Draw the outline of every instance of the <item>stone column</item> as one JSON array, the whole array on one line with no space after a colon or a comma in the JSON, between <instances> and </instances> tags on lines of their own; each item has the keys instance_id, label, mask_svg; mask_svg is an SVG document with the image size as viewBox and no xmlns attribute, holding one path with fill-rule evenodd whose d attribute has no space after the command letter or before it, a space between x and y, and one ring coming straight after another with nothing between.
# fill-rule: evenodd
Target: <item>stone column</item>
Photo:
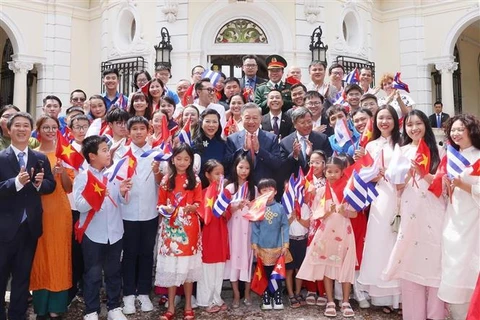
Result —
<instances>
[{"instance_id":1,"label":"stone column","mask_svg":"<svg viewBox=\"0 0 480 320\"><path fill-rule=\"evenodd\" d=\"M453 61L448 61L435 64L435 68L441 72L441 84L442 96L443 110L451 116L455 114L454 104L453 83L453 73L458 67L458 63Z\"/></svg>"},{"instance_id":2,"label":"stone column","mask_svg":"<svg viewBox=\"0 0 480 320\"><path fill-rule=\"evenodd\" d=\"M33 68L33 63L18 60L14 60L8 63L9 69L13 71L15 75L14 82L14 91L13 104L19 108L22 111L27 112L27 72Z\"/></svg>"}]
</instances>

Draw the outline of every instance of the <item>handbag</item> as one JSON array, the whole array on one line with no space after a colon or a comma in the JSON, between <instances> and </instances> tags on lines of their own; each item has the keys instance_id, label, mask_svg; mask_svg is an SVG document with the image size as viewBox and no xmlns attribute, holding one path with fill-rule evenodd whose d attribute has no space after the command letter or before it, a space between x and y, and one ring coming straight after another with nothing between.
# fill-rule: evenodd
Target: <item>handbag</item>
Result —
<instances>
[{"instance_id":1,"label":"handbag","mask_svg":"<svg viewBox=\"0 0 480 320\"><path fill-rule=\"evenodd\" d=\"M400 203L400 198L397 198L397 205L395 214L390 224L391 228L393 233L398 233L400 226L401 222L400 207L401 201Z\"/></svg>"}]
</instances>

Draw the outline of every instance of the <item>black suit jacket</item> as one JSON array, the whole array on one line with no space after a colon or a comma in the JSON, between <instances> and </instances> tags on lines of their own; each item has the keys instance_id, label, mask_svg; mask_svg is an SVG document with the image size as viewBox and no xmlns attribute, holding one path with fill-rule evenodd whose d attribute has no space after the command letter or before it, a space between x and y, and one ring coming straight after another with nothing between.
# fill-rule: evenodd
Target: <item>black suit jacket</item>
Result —
<instances>
[{"instance_id":1,"label":"black suit jacket","mask_svg":"<svg viewBox=\"0 0 480 320\"><path fill-rule=\"evenodd\" d=\"M429 116L429 118L430 124L432 128L437 128L437 117L436 112ZM443 126L445 122L449 119L450 116L447 114L442 112L441 115L441 122L442 126Z\"/></svg>"},{"instance_id":2,"label":"black suit jacket","mask_svg":"<svg viewBox=\"0 0 480 320\"><path fill-rule=\"evenodd\" d=\"M309 171L309 159L308 155L306 160L301 153L296 161L293 156L293 144L297 136L297 131L295 131L289 135L281 140L280 145L282 162L283 162L282 172L284 173L283 179L286 180L293 172L296 176L300 167L302 168L305 174ZM330 144L326 135L325 134L312 131L307 139L313 144L313 150L321 150L325 153L328 158L333 154Z\"/></svg>"},{"instance_id":3,"label":"black suit jacket","mask_svg":"<svg viewBox=\"0 0 480 320\"><path fill-rule=\"evenodd\" d=\"M284 112L282 112L282 115L279 124L279 140L287 136L292 132L294 131L294 129L292 121L290 117ZM272 126L270 113L266 113L268 114L262 116L262 120L261 127L262 125L262 130L273 133L273 128Z\"/></svg>"},{"instance_id":4,"label":"black suit jacket","mask_svg":"<svg viewBox=\"0 0 480 320\"><path fill-rule=\"evenodd\" d=\"M28 149L28 159L26 167L27 173L37 166L41 166L44 171L44 179L38 191L29 181L20 191L16 191L15 180L20 170L18 160L12 148L8 148L0 152L0 242L10 242L14 237L20 226L24 211L26 210L28 225L32 236L35 240L42 235L42 213L43 211L40 196L43 194L48 194L53 192L56 186L55 180L52 174L50 165L47 157L44 154Z\"/></svg>"},{"instance_id":5,"label":"black suit jacket","mask_svg":"<svg viewBox=\"0 0 480 320\"><path fill-rule=\"evenodd\" d=\"M275 178L279 168L281 167L280 152L280 148L278 143L277 136L273 134L260 129L258 132L258 137L260 148L256 156L255 154L253 175L255 184L256 184L263 178ZM246 131L242 130L227 137L225 162L230 170L233 170L232 166L237 156L241 154L244 154L251 159L251 152L243 149L245 142Z\"/></svg>"},{"instance_id":6,"label":"black suit jacket","mask_svg":"<svg viewBox=\"0 0 480 320\"><path fill-rule=\"evenodd\" d=\"M267 79L261 78L257 76L255 79L255 88L253 89L256 89L256 87L262 84L267 82L269 80ZM240 86L242 90L245 88L245 77L243 77L239 79L240 83Z\"/></svg>"}]
</instances>

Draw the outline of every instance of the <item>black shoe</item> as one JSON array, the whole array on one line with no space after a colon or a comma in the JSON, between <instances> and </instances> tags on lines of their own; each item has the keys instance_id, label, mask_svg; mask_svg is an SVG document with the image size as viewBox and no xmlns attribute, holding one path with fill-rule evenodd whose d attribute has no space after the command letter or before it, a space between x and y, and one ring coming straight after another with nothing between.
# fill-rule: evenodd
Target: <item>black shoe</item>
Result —
<instances>
[{"instance_id":1,"label":"black shoe","mask_svg":"<svg viewBox=\"0 0 480 320\"><path fill-rule=\"evenodd\" d=\"M272 304L270 295L268 291L269 290L265 290L263 297L262 310L272 310Z\"/></svg>"},{"instance_id":2,"label":"black shoe","mask_svg":"<svg viewBox=\"0 0 480 320\"><path fill-rule=\"evenodd\" d=\"M278 310L283 310L284 308L283 302L282 293L280 290L276 290L274 294L274 304L273 309Z\"/></svg>"}]
</instances>

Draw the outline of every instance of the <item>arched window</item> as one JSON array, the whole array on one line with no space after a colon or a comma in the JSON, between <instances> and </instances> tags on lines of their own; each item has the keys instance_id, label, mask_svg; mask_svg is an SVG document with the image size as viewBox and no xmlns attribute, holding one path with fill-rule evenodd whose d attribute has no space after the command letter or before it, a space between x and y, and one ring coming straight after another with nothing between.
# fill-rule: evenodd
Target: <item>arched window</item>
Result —
<instances>
[{"instance_id":1,"label":"arched window","mask_svg":"<svg viewBox=\"0 0 480 320\"><path fill-rule=\"evenodd\" d=\"M229 22L222 27L219 31L215 39L215 43L262 43L266 44L268 41L266 36L263 30L255 23L249 20L245 19L237 19Z\"/></svg>"},{"instance_id":2,"label":"arched window","mask_svg":"<svg viewBox=\"0 0 480 320\"><path fill-rule=\"evenodd\" d=\"M4 46L2 57L2 61L0 73L1 75L0 98L0 106L7 104L13 104L14 82L14 72L9 69L8 62L12 61L12 57L11 57L14 53L12 44L10 40L11 39L7 39Z\"/></svg>"}]
</instances>

